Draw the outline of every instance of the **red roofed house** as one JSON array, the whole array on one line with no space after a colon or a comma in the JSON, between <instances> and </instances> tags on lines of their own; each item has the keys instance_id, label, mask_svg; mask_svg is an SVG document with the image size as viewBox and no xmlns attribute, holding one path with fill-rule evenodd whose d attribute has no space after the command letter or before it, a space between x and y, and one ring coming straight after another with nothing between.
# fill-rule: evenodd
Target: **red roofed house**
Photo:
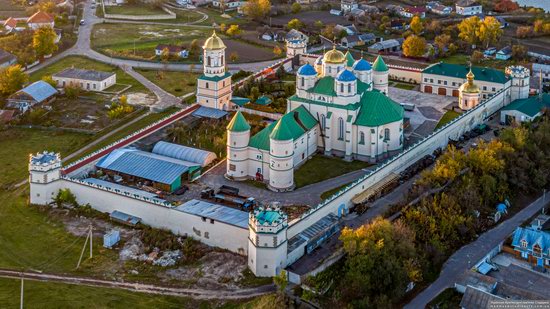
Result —
<instances>
[{"instance_id":1,"label":"red roofed house","mask_svg":"<svg viewBox=\"0 0 550 309\"><path fill-rule=\"evenodd\" d=\"M37 12L27 19L27 21L28 27L34 30L35 30L41 27L48 26L53 28L54 26L54 20L53 16L52 16L47 13L40 11Z\"/></svg>"},{"instance_id":2,"label":"red roofed house","mask_svg":"<svg viewBox=\"0 0 550 309\"><path fill-rule=\"evenodd\" d=\"M9 17L9 18L5 20L4 24L3 24L5 28L7 31L11 31L15 29L17 25L17 20L12 17Z\"/></svg>"},{"instance_id":3,"label":"red roofed house","mask_svg":"<svg viewBox=\"0 0 550 309\"><path fill-rule=\"evenodd\" d=\"M407 7L400 11L400 15L404 17L411 18L416 15L417 16L418 16L421 18L425 18L426 10L426 8L422 6L416 6L412 7Z\"/></svg>"}]
</instances>

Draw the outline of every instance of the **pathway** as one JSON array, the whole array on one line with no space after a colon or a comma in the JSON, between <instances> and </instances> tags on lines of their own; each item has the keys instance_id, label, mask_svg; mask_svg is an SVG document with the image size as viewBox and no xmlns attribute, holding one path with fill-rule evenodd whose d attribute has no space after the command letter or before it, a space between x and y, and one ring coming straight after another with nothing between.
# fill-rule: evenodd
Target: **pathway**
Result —
<instances>
[{"instance_id":1,"label":"pathway","mask_svg":"<svg viewBox=\"0 0 550 309\"><path fill-rule=\"evenodd\" d=\"M50 282L55 282L78 285L98 287L122 289L138 292L161 295L166 295L186 297L190 297L196 299L246 299L255 297L274 292L276 287L272 284L253 288L248 288L229 290L223 290L219 289L215 290L171 287L148 284L125 282L121 282L97 279L64 275L59 275L43 273L26 272L22 272L4 269L0 269L0 277L6 278L19 279L22 277L27 280Z\"/></svg>"},{"instance_id":2,"label":"pathway","mask_svg":"<svg viewBox=\"0 0 550 309\"><path fill-rule=\"evenodd\" d=\"M405 308L414 309L423 308L446 288L452 287L462 273L482 258L491 250L497 246L500 242L511 234L518 226L541 210L547 203L543 195L535 201L507 220L481 235L478 239L455 252L446 262L443 267L437 280L435 281L427 288L415 297Z\"/></svg>"}]
</instances>

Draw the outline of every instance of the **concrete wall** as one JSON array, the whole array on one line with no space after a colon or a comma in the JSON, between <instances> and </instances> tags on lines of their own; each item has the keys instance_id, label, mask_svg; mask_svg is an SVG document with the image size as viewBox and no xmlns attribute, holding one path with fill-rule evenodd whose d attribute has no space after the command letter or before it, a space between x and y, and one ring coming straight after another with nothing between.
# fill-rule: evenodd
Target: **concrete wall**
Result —
<instances>
[{"instance_id":1,"label":"concrete wall","mask_svg":"<svg viewBox=\"0 0 550 309\"><path fill-rule=\"evenodd\" d=\"M210 223L210 220L203 221L201 217L191 214L183 212L171 207L158 205L154 203L124 195L123 193L116 193L87 184L82 183L65 178L59 181L60 188L68 188L77 198L79 204L89 204L95 209L102 212L110 213L116 210L141 218L143 223L151 226L157 228L167 229L176 234L189 236L208 245L223 248L243 255L247 254L248 246L248 229L217 221Z\"/></svg>"}]
</instances>

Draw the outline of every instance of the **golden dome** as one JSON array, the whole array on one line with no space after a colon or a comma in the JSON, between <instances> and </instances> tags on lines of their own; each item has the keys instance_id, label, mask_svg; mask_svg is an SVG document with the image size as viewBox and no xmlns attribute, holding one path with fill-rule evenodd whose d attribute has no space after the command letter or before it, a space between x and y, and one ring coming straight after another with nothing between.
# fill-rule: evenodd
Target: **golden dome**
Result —
<instances>
[{"instance_id":1,"label":"golden dome","mask_svg":"<svg viewBox=\"0 0 550 309\"><path fill-rule=\"evenodd\" d=\"M222 49L226 48L226 47L222 40L217 35L215 31L214 31L211 37L208 38L205 42L203 46L203 49L208 50L213 50Z\"/></svg>"},{"instance_id":2,"label":"golden dome","mask_svg":"<svg viewBox=\"0 0 550 309\"><path fill-rule=\"evenodd\" d=\"M480 88L475 84L474 83L474 78L475 76L471 70L470 70L468 74L466 76L467 78L467 82L462 85L461 88L462 92L467 93L478 93L480 92Z\"/></svg>"},{"instance_id":3,"label":"golden dome","mask_svg":"<svg viewBox=\"0 0 550 309\"><path fill-rule=\"evenodd\" d=\"M334 63L338 64L340 63L344 63L345 59L345 54L340 51L336 50L336 49L334 46L333 49L326 53L325 54L323 58L323 62L328 63Z\"/></svg>"}]
</instances>

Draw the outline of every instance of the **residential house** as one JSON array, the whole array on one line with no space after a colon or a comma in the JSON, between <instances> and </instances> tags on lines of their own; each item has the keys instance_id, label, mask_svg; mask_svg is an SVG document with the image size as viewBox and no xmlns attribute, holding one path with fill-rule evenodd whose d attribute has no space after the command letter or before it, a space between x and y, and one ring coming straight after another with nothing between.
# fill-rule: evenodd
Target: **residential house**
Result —
<instances>
[{"instance_id":1,"label":"residential house","mask_svg":"<svg viewBox=\"0 0 550 309\"><path fill-rule=\"evenodd\" d=\"M169 56L181 58L188 58L189 54L189 51L184 48L186 47L173 45L165 44L159 44L155 49L155 55L160 56L161 56L164 50L168 50L168 52Z\"/></svg>"},{"instance_id":2,"label":"residential house","mask_svg":"<svg viewBox=\"0 0 550 309\"><path fill-rule=\"evenodd\" d=\"M496 54L495 58L499 60L507 60L511 58L512 56L512 49L510 46L506 46L498 51Z\"/></svg>"},{"instance_id":3,"label":"residential house","mask_svg":"<svg viewBox=\"0 0 550 309\"><path fill-rule=\"evenodd\" d=\"M37 81L26 87L20 90L8 97L7 102L7 107L19 109L23 113L37 104L46 103L54 99L56 94L58 93L56 89L49 84L43 81Z\"/></svg>"},{"instance_id":4,"label":"residential house","mask_svg":"<svg viewBox=\"0 0 550 309\"><path fill-rule=\"evenodd\" d=\"M372 14L376 14L380 13L380 10L376 6L364 4L362 4L358 7L362 10L366 12L364 13Z\"/></svg>"},{"instance_id":5,"label":"residential house","mask_svg":"<svg viewBox=\"0 0 550 309\"><path fill-rule=\"evenodd\" d=\"M27 24L30 29L35 30L41 27L45 27L47 26L53 28L54 26L54 17L47 13L40 11L37 12L27 19Z\"/></svg>"},{"instance_id":6,"label":"residential house","mask_svg":"<svg viewBox=\"0 0 550 309\"><path fill-rule=\"evenodd\" d=\"M0 68L9 66L13 65L17 63L17 57L10 53L1 49L0 50Z\"/></svg>"},{"instance_id":7,"label":"residential house","mask_svg":"<svg viewBox=\"0 0 550 309\"><path fill-rule=\"evenodd\" d=\"M372 33L367 33L363 34L359 34L349 35L345 37L341 40L341 46L345 48L352 48L356 46L360 46L374 42L376 40L376 36Z\"/></svg>"},{"instance_id":8,"label":"residential house","mask_svg":"<svg viewBox=\"0 0 550 309\"><path fill-rule=\"evenodd\" d=\"M482 5L480 4L475 0L458 0L455 7L456 9L456 13L460 15L466 16L470 16L477 15L482 13Z\"/></svg>"},{"instance_id":9,"label":"residential house","mask_svg":"<svg viewBox=\"0 0 550 309\"><path fill-rule=\"evenodd\" d=\"M281 42L285 40L286 31L282 30L274 30L269 28L265 28L260 32L259 37L261 39L267 41L274 41Z\"/></svg>"},{"instance_id":10,"label":"residential house","mask_svg":"<svg viewBox=\"0 0 550 309\"><path fill-rule=\"evenodd\" d=\"M372 53L377 53L381 54L390 53L396 52L401 50L403 39L388 39L390 40L381 41L374 44L368 47L368 51Z\"/></svg>"},{"instance_id":11,"label":"residential house","mask_svg":"<svg viewBox=\"0 0 550 309\"><path fill-rule=\"evenodd\" d=\"M508 105L502 108L500 114L500 123L508 125L515 123L531 122L536 118L542 115L544 109L550 109L550 94L545 93L538 96L534 96L524 99L519 99L512 102Z\"/></svg>"},{"instance_id":12,"label":"residential house","mask_svg":"<svg viewBox=\"0 0 550 309\"><path fill-rule=\"evenodd\" d=\"M116 73L112 72L106 72L91 70L72 68L68 68L52 75L53 80L57 83L57 87L63 88L69 85L77 86L86 91L103 91L116 83Z\"/></svg>"},{"instance_id":13,"label":"residential house","mask_svg":"<svg viewBox=\"0 0 550 309\"><path fill-rule=\"evenodd\" d=\"M407 18L411 18L414 16L418 16L421 18L425 18L426 10L426 8L421 6L410 6L412 7L407 7L400 11L400 15Z\"/></svg>"},{"instance_id":14,"label":"residential house","mask_svg":"<svg viewBox=\"0 0 550 309\"><path fill-rule=\"evenodd\" d=\"M227 0L223 1L217 0L213 0L211 5L217 8L220 8L222 5L223 4L225 8L225 12L226 11L236 10L244 5L245 1L237 0Z\"/></svg>"},{"instance_id":15,"label":"residential house","mask_svg":"<svg viewBox=\"0 0 550 309\"><path fill-rule=\"evenodd\" d=\"M309 37L302 32L295 29L292 29L286 33L285 39L286 41L299 40L305 41L307 43L309 39Z\"/></svg>"},{"instance_id":16,"label":"residential house","mask_svg":"<svg viewBox=\"0 0 550 309\"><path fill-rule=\"evenodd\" d=\"M542 225L532 225L528 227L518 227L513 234L512 243L514 250L518 251L519 256L527 261L534 266L550 268L550 231Z\"/></svg>"},{"instance_id":17,"label":"residential house","mask_svg":"<svg viewBox=\"0 0 550 309\"><path fill-rule=\"evenodd\" d=\"M349 12L348 15L356 19L360 17L365 16L366 14L365 10L358 8L356 9L354 9Z\"/></svg>"},{"instance_id":18,"label":"residential house","mask_svg":"<svg viewBox=\"0 0 550 309\"><path fill-rule=\"evenodd\" d=\"M390 13L396 14L400 15L401 13L404 9L402 6L390 4L386 6L385 9L387 11Z\"/></svg>"},{"instance_id":19,"label":"residential house","mask_svg":"<svg viewBox=\"0 0 550 309\"><path fill-rule=\"evenodd\" d=\"M373 33L362 33L364 34L359 34L359 39L365 43L366 44L374 43L375 42L377 38L375 34Z\"/></svg>"},{"instance_id":20,"label":"residential house","mask_svg":"<svg viewBox=\"0 0 550 309\"><path fill-rule=\"evenodd\" d=\"M17 21L15 18L11 17L9 17L9 18L5 20L3 25L7 32L10 32L15 30L17 26Z\"/></svg>"},{"instance_id":21,"label":"residential house","mask_svg":"<svg viewBox=\"0 0 550 309\"><path fill-rule=\"evenodd\" d=\"M406 30L410 28L410 27L409 23L403 20L398 19L394 19L390 21L390 28L394 30Z\"/></svg>"},{"instance_id":22,"label":"residential house","mask_svg":"<svg viewBox=\"0 0 550 309\"><path fill-rule=\"evenodd\" d=\"M341 11L345 14L353 10L353 9L357 9L359 7L358 2L357 0L341 0Z\"/></svg>"},{"instance_id":23,"label":"residential house","mask_svg":"<svg viewBox=\"0 0 550 309\"><path fill-rule=\"evenodd\" d=\"M449 15L452 13L453 9L451 6L446 6L438 2L432 1L434 2L429 2L426 4L426 8L431 12L435 14L444 16Z\"/></svg>"}]
</instances>

